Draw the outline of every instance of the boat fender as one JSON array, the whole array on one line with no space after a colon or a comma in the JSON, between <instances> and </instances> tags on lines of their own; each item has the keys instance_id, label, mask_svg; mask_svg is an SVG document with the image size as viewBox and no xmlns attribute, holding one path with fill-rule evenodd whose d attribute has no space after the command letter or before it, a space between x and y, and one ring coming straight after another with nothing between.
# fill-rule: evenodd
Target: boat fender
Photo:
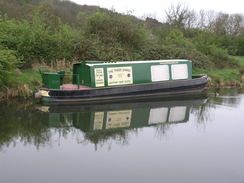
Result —
<instances>
[{"instance_id":1,"label":"boat fender","mask_svg":"<svg viewBox=\"0 0 244 183\"><path fill-rule=\"evenodd\" d=\"M49 92L44 90L41 90L35 93L35 97L36 99L41 98L45 96L45 97L49 97Z\"/></svg>"}]
</instances>

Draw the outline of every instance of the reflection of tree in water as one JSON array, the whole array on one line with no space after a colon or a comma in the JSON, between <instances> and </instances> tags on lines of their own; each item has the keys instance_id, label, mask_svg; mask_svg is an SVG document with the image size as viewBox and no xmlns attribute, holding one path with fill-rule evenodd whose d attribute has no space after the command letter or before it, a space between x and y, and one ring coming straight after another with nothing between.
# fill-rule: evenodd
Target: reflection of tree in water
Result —
<instances>
[{"instance_id":1,"label":"reflection of tree in water","mask_svg":"<svg viewBox=\"0 0 244 183\"><path fill-rule=\"evenodd\" d=\"M52 115L34 109L34 104L28 104L28 106L24 103L13 103L9 105L0 105L0 150L10 145L16 145L16 143L21 142L26 145L29 144L33 145L39 148L48 144L51 143L52 138L55 134L59 135L60 139L76 133L78 137L77 142L82 144L93 143L96 147L108 145L110 149L112 144L115 143L122 145L128 145L131 135L138 135L141 127L148 126L146 123L139 121L137 125L131 128L123 128L95 131L90 130L82 132L79 130L79 126L74 126L74 117L79 116L77 113L57 114L56 118L49 120ZM219 92L215 95L210 92L210 94L206 102L199 105L197 104L190 107L191 112L196 118L195 124L205 126L207 122L214 120L214 114L215 110L219 105L223 106L234 107L240 104L241 98L234 93L228 94ZM163 123L153 126L156 130L154 135L158 138L165 138L169 133L174 123ZM84 124L86 122L84 118Z\"/></svg>"},{"instance_id":2,"label":"reflection of tree in water","mask_svg":"<svg viewBox=\"0 0 244 183\"><path fill-rule=\"evenodd\" d=\"M213 89L209 91L209 102L216 105L222 105L230 107L235 107L239 105L240 105L241 98L238 94L243 91L239 90L241 89L233 89L228 88L224 89Z\"/></svg>"},{"instance_id":3,"label":"reflection of tree in water","mask_svg":"<svg viewBox=\"0 0 244 183\"><path fill-rule=\"evenodd\" d=\"M237 94L241 91L237 90L230 89L226 89L218 90L220 89L216 89L214 90L210 90L209 92L207 101L203 104L201 105L193 106L191 109L191 114L195 114L193 115L196 116L196 121L194 122L198 125L201 125L206 126L206 123L214 120L215 110L217 108L220 106L231 107L231 108L236 107L239 105L240 105L241 99L241 97Z\"/></svg>"},{"instance_id":4,"label":"reflection of tree in water","mask_svg":"<svg viewBox=\"0 0 244 183\"><path fill-rule=\"evenodd\" d=\"M38 148L43 145L50 140L51 134L47 122L40 113L34 112L31 107L27 107L26 104L20 105L21 104L12 103L11 105L5 104L0 106L0 150L4 146L8 146L11 144L16 145L16 143L20 141L26 144L34 144Z\"/></svg>"},{"instance_id":5,"label":"reflection of tree in water","mask_svg":"<svg viewBox=\"0 0 244 183\"><path fill-rule=\"evenodd\" d=\"M76 139L78 143L85 144L91 143L95 145L95 148L102 147L107 144L109 150L113 143L124 145L129 145L130 135L138 135L139 129L141 128L122 128L99 131L82 132L78 129L73 126L73 114L56 114L60 118L51 120L52 124L50 124L50 117L49 113L44 113L40 111L35 110L33 105L26 107L19 105L12 104L5 107L0 108L1 112L0 121L0 150L11 145L15 146L17 143L21 142L26 145L30 144L36 146L37 150L38 149L51 143L53 135L58 135L59 140L69 135L76 134L77 138ZM155 126L157 130L157 134L163 136L169 128L169 125L164 124Z\"/></svg>"},{"instance_id":6,"label":"reflection of tree in water","mask_svg":"<svg viewBox=\"0 0 244 183\"><path fill-rule=\"evenodd\" d=\"M167 137L168 133L169 132L171 128L169 127L175 123L171 124L173 123L161 123L163 124L159 124L154 126L155 128L155 136L158 138L162 139Z\"/></svg>"},{"instance_id":7,"label":"reflection of tree in water","mask_svg":"<svg viewBox=\"0 0 244 183\"><path fill-rule=\"evenodd\" d=\"M206 126L207 122L211 122L214 119L213 110L211 110L217 106L213 106L207 99L207 102L204 104L197 106L193 106L191 109L191 114L195 114L194 115L196 118L195 124L198 126L200 125L204 127Z\"/></svg>"},{"instance_id":8,"label":"reflection of tree in water","mask_svg":"<svg viewBox=\"0 0 244 183\"><path fill-rule=\"evenodd\" d=\"M55 115L50 115L50 113L44 113L40 111L34 109L34 106L24 107L21 105L17 105L13 104L6 107L1 107L1 115L0 128L0 149L4 147L8 147L10 144L14 145L19 142L21 142L26 145L30 144L36 146L37 149L48 144L52 142L52 136L56 134L59 136L59 140L66 137L66 136L78 133L77 137L77 142L82 144L91 143L95 145L95 147L107 145L111 148L112 143L123 145L129 145L129 140L131 135L138 135L140 129L144 128L144 123L141 127L127 128L121 128L105 130L97 131L90 131L81 133L81 131L76 128L74 128L73 119L75 113L57 114L55 118ZM170 128L170 124L160 124L158 125L153 125L156 129L156 136L162 138ZM50 116L54 117L54 118L50 120ZM83 135L82 139L80 137Z\"/></svg>"},{"instance_id":9,"label":"reflection of tree in water","mask_svg":"<svg viewBox=\"0 0 244 183\"><path fill-rule=\"evenodd\" d=\"M104 145L108 145L108 149L110 150L112 145L112 142L114 142L117 144L124 145L128 145L129 143L129 136L133 134L138 134L138 130L136 129L115 129L117 130L113 130L98 132L89 132L84 134L84 138L82 142L81 140L80 143L85 144L89 143L93 143L95 146L95 150L97 150L98 146L103 147Z\"/></svg>"},{"instance_id":10,"label":"reflection of tree in water","mask_svg":"<svg viewBox=\"0 0 244 183\"><path fill-rule=\"evenodd\" d=\"M4 125L0 124L0 129L1 133L0 138L0 150L2 146L7 146L7 147L11 144L15 145L16 143L20 141L24 143L25 145L28 144L32 144L36 146L38 148L42 145L43 145L50 140L51 134L48 128L49 127L42 126L42 124L34 123L29 123L26 121L21 122L15 121L11 121L5 122L7 121L3 122L7 124L8 125Z\"/></svg>"},{"instance_id":11,"label":"reflection of tree in water","mask_svg":"<svg viewBox=\"0 0 244 183\"><path fill-rule=\"evenodd\" d=\"M74 128L73 125L73 118L72 114L58 115L60 116L59 120L54 120L55 124L51 124L50 127L49 114L47 113L43 113L40 111L35 110L33 104L28 107L24 105L18 104L12 104L7 106L1 105L0 110L0 150L11 145L15 146L17 143L21 142L25 145L30 144L34 145L38 149L42 146L44 146L51 142L52 137L54 134L58 134L60 138L64 138L69 135L73 133L74 134L78 132L80 138L81 131ZM89 132L84 134L83 139L77 138L78 143L83 143L90 142L102 146L112 139L114 141L119 144L124 145L128 144L129 138L129 133L137 130L122 129L114 130L95 133Z\"/></svg>"},{"instance_id":12,"label":"reflection of tree in water","mask_svg":"<svg viewBox=\"0 0 244 183\"><path fill-rule=\"evenodd\" d=\"M133 128L131 129L127 128L125 129L116 129L108 131L98 132L89 132L84 134L84 140L83 140L78 143L86 144L91 143L95 145L95 150L97 150L99 145L99 147L103 147L104 145L108 145L108 149L109 151L112 147L112 143L115 142L116 144L123 145L129 145L130 137L130 136L135 135L137 136L139 134L139 130L143 128ZM167 137L167 133L170 129L170 126L173 124L167 123L163 123L161 124L153 125L153 126L155 129L155 136L158 138L165 138L166 135Z\"/></svg>"}]
</instances>

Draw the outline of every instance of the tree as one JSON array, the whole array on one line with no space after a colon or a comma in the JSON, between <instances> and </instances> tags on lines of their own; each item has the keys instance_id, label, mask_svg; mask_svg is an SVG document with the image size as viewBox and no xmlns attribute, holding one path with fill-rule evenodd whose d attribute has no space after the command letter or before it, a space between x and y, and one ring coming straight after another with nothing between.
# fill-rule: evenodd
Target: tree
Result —
<instances>
[{"instance_id":1,"label":"tree","mask_svg":"<svg viewBox=\"0 0 244 183\"><path fill-rule=\"evenodd\" d=\"M231 35L235 35L236 36L241 34L241 29L243 28L244 24L244 17L240 14L232 14L234 15L230 15L228 21L227 29L227 33Z\"/></svg>"},{"instance_id":2,"label":"tree","mask_svg":"<svg viewBox=\"0 0 244 183\"><path fill-rule=\"evenodd\" d=\"M213 29L213 27L216 17L216 13L212 10L208 11L202 10L200 10L197 17L197 28L201 29L202 30L209 30L209 31Z\"/></svg>"},{"instance_id":3,"label":"tree","mask_svg":"<svg viewBox=\"0 0 244 183\"><path fill-rule=\"evenodd\" d=\"M244 26L244 19L242 15L238 14L228 14L222 13L220 12L215 19L212 28L213 32L217 33L219 35L230 35L237 36L241 34L242 27Z\"/></svg>"},{"instance_id":4,"label":"tree","mask_svg":"<svg viewBox=\"0 0 244 183\"><path fill-rule=\"evenodd\" d=\"M227 30L229 15L224 13L222 13L220 12L217 16L217 17L214 24L213 30L216 34L220 35L224 35L227 34Z\"/></svg>"},{"instance_id":5,"label":"tree","mask_svg":"<svg viewBox=\"0 0 244 183\"><path fill-rule=\"evenodd\" d=\"M167 23L178 28L182 29L186 28L190 28L194 27L194 26L196 22L196 13L192 10L191 10L187 7L179 3L175 5L171 5L171 7L167 10L165 11L166 15L166 23Z\"/></svg>"}]
</instances>

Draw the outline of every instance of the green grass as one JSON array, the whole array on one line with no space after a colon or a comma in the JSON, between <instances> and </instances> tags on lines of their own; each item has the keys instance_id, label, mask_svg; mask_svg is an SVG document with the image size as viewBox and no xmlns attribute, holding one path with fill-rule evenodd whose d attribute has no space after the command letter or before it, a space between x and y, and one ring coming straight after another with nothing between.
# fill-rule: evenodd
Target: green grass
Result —
<instances>
[{"instance_id":1,"label":"green grass","mask_svg":"<svg viewBox=\"0 0 244 183\"><path fill-rule=\"evenodd\" d=\"M227 83L231 83L232 81L236 81L240 83L241 83L241 74L243 73L244 63L244 57L238 56L230 56L230 58L237 62L240 67L239 68L235 68L217 69L212 69L208 70L200 69L195 69L193 70L193 74L206 74L213 80L211 81L214 85L214 83L218 83L222 82Z\"/></svg>"},{"instance_id":2,"label":"green grass","mask_svg":"<svg viewBox=\"0 0 244 183\"><path fill-rule=\"evenodd\" d=\"M16 72L11 75L8 80L8 81L12 87L17 86L22 84L26 84L32 87L34 87L40 85L41 81L41 76L39 72L38 71L28 70L23 70L20 72Z\"/></svg>"},{"instance_id":3,"label":"green grass","mask_svg":"<svg viewBox=\"0 0 244 183\"><path fill-rule=\"evenodd\" d=\"M16 69L8 78L7 77L6 84L2 86L4 87L0 87L0 100L3 100L15 97L20 97L27 98L33 96L33 94L41 85L41 76L39 73L39 72L31 70L23 70L21 71Z\"/></svg>"},{"instance_id":4,"label":"green grass","mask_svg":"<svg viewBox=\"0 0 244 183\"><path fill-rule=\"evenodd\" d=\"M244 56L230 56L230 58L231 58L238 62L240 66L244 66Z\"/></svg>"},{"instance_id":5,"label":"green grass","mask_svg":"<svg viewBox=\"0 0 244 183\"><path fill-rule=\"evenodd\" d=\"M216 69L212 70L205 70L197 69L193 71L193 74L206 74L212 78L214 80L219 80L217 81L224 80L222 81L235 80L240 81L240 73L238 69L228 69L214 70Z\"/></svg>"}]
</instances>

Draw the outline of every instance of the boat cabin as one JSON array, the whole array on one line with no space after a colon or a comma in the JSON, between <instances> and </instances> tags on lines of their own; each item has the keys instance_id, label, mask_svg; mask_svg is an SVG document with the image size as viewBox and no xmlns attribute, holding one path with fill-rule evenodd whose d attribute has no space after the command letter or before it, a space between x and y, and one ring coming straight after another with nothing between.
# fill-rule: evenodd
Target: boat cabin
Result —
<instances>
[{"instance_id":1,"label":"boat cabin","mask_svg":"<svg viewBox=\"0 0 244 183\"><path fill-rule=\"evenodd\" d=\"M46 72L42 73L43 84L43 88L49 89L53 89L72 90L94 88L109 87L125 85L140 84L146 83L165 82L175 80L179 80L192 79L192 62L188 60L158 60L154 61L127 61L113 62L91 61L81 62L73 65L72 83L68 84L63 83L65 75L65 71L53 72Z\"/></svg>"},{"instance_id":2,"label":"boat cabin","mask_svg":"<svg viewBox=\"0 0 244 183\"><path fill-rule=\"evenodd\" d=\"M149 83L167 81L175 80L192 79L192 62L188 60L158 60L154 61L131 61L109 62L92 61L82 62L73 65L73 84L84 85L92 88L107 87L122 85Z\"/></svg>"}]
</instances>

